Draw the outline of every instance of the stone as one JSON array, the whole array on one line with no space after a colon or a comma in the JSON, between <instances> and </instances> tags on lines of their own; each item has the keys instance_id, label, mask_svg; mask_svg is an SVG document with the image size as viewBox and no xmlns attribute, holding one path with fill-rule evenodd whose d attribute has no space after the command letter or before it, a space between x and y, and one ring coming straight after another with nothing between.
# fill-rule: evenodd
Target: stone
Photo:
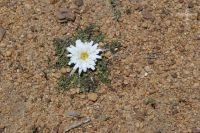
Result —
<instances>
[{"instance_id":1,"label":"stone","mask_svg":"<svg viewBox=\"0 0 200 133\"><path fill-rule=\"evenodd\" d=\"M10 57L12 54L12 52L10 51L6 51L5 55L6 57Z\"/></svg>"},{"instance_id":2,"label":"stone","mask_svg":"<svg viewBox=\"0 0 200 133\"><path fill-rule=\"evenodd\" d=\"M139 75L140 78L144 78L144 77L148 76L148 73L144 70L143 69Z\"/></svg>"},{"instance_id":3,"label":"stone","mask_svg":"<svg viewBox=\"0 0 200 133\"><path fill-rule=\"evenodd\" d=\"M150 67L151 66L145 66L144 69L146 72L151 72L152 71Z\"/></svg>"},{"instance_id":4,"label":"stone","mask_svg":"<svg viewBox=\"0 0 200 133\"><path fill-rule=\"evenodd\" d=\"M6 46L6 44L4 43L0 43L0 47L3 48L7 47Z\"/></svg>"},{"instance_id":5,"label":"stone","mask_svg":"<svg viewBox=\"0 0 200 133\"><path fill-rule=\"evenodd\" d=\"M50 4L56 4L58 1L59 0L50 0Z\"/></svg>"},{"instance_id":6,"label":"stone","mask_svg":"<svg viewBox=\"0 0 200 133\"><path fill-rule=\"evenodd\" d=\"M95 93L89 93L88 95L88 99L94 102L98 99L98 95Z\"/></svg>"},{"instance_id":7,"label":"stone","mask_svg":"<svg viewBox=\"0 0 200 133\"><path fill-rule=\"evenodd\" d=\"M200 133L200 128L194 128L192 131L192 133Z\"/></svg>"},{"instance_id":8,"label":"stone","mask_svg":"<svg viewBox=\"0 0 200 133\"><path fill-rule=\"evenodd\" d=\"M112 53L109 51L108 50L105 54L105 57L109 59L112 57Z\"/></svg>"},{"instance_id":9,"label":"stone","mask_svg":"<svg viewBox=\"0 0 200 133\"><path fill-rule=\"evenodd\" d=\"M55 14L58 20L59 19L60 20L65 19L65 14L61 13L63 12L57 11Z\"/></svg>"},{"instance_id":10,"label":"stone","mask_svg":"<svg viewBox=\"0 0 200 133\"><path fill-rule=\"evenodd\" d=\"M32 8L30 4L25 4L24 7L30 10Z\"/></svg>"},{"instance_id":11,"label":"stone","mask_svg":"<svg viewBox=\"0 0 200 133\"><path fill-rule=\"evenodd\" d=\"M32 33L28 33L30 34L27 34L27 39L31 40L33 38L33 34Z\"/></svg>"},{"instance_id":12,"label":"stone","mask_svg":"<svg viewBox=\"0 0 200 133\"><path fill-rule=\"evenodd\" d=\"M55 12L55 16L57 17L58 21L58 22L62 23L70 21L75 21L76 18L74 13L70 10L66 8L60 8L59 10Z\"/></svg>"},{"instance_id":13,"label":"stone","mask_svg":"<svg viewBox=\"0 0 200 133\"><path fill-rule=\"evenodd\" d=\"M6 32L6 31L1 25L0 27L0 42L2 40Z\"/></svg>"},{"instance_id":14,"label":"stone","mask_svg":"<svg viewBox=\"0 0 200 133\"><path fill-rule=\"evenodd\" d=\"M174 78L177 78L178 77L177 73L173 72L175 73L173 73L170 75Z\"/></svg>"},{"instance_id":15,"label":"stone","mask_svg":"<svg viewBox=\"0 0 200 133\"><path fill-rule=\"evenodd\" d=\"M103 47L104 45L104 43L102 42L97 43L99 44L99 47Z\"/></svg>"},{"instance_id":16,"label":"stone","mask_svg":"<svg viewBox=\"0 0 200 133\"><path fill-rule=\"evenodd\" d=\"M61 68L61 70L60 70L62 74L66 74L68 72L67 68Z\"/></svg>"},{"instance_id":17,"label":"stone","mask_svg":"<svg viewBox=\"0 0 200 133\"><path fill-rule=\"evenodd\" d=\"M86 97L86 95L84 94L78 96L82 99L85 99Z\"/></svg>"},{"instance_id":18,"label":"stone","mask_svg":"<svg viewBox=\"0 0 200 133\"><path fill-rule=\"evenodd\" d=\"M135 123L136 128L139 128L140 127L140 123L136 122L138 123Z\"/></svg>"},{"instance_id":19,"label":"stone","mask_svg":"<svg viewBox=\"0 0 200 133\"><path fill-rule=\"evenodd\" d=\"M155 18L151 12L152 11L147 10L143 10L145 11L142 11L143 18L149 20L154 21Z\"/></svg>"},{"instance_id":20,"label":"stone","mask_svg":"<svg viewBox=\"0 0 200 133\"><path fill-rule=\"evenodd\" d=\"M75 111L69 111L68 113L67 111L67 116L70 117L80 117L80 113Z\"/></svg>"},{"instance_id":21,"label":"stone","mask_svg":"<svg viewBox=\"0 0 200 133\"><path fill-rule=\"evenodd\" d=\"M83 5L83 3L84 5L83 0L76 0L74 1L75 5L77 5L79 7Z\"/></svg>"},{"instance_id":22,"label":"stone","mask_svg":"<svg viewBox=\"0 0 200 133\"><path fill-rule=\"evenodd\" d=\"M196 40L200 40L200 36L199 34L196 38Z\"/></svg>"},{"instance_id":23,"label":"stone","mask_svg":"<svg viewBox=\"0 0 200 133\"><path fill-rule=\"evenodd\" d=\"M198 88L200 85L199 83L194 83L193 86L194 88Z\"/></svg>"},{"instance_id":24,"label":"stone","mask_svg":"<svg viewBox=\"0 0 200 133\"><path fill-rule=\"evenodd\" d=\"M128 85L129 84L128 80L124 80L123 83L124 85Z\"/></svg>"},{"instance_id":25,"label":"stone","mask_svg":"<svg viewBox=\"0 0 200 133\"><path fill-rule=\"evenodd\" d=\"M200 21L200 12L198 13L197 14L197 20Z\"/></svg>"},{"instance_id":26,"label":"stone","mask_svg":"<svg viewBox=\"0 0 200 133\"><path fill-rule=\"evenodd\" d=\"M61 75L62 74L57 73L53 73L51 74L52 76L53 77L57 79L59 79Z\"/></svg>"},{"instance_id":27,"label":"stone","mask_svg":"<svg viewBox=\"0 0 200 133\"><path fill-rule=\"evenodd\" d=\"M135 6L135 10L141 11L145 8L144 5L140 4L136 4Z\"/></svg>"}]
</instances>

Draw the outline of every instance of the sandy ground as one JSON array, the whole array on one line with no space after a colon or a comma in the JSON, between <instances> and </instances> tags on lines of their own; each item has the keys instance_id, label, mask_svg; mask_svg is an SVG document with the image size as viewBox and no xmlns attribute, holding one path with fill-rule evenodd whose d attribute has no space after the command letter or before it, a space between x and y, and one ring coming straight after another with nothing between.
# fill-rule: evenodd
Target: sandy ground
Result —
<instances>
[{"instance_id":1,"label":"sandy ground","mask_svg":"<svg viewBox=\"0 0 200 133\"><path fill-rule=\"evenodd\" d=\"M92 121L77 128L70 130L69 132L80 133L84 132L91 133L188 133L197 131L200 126L200 27L200 1L174 0L170 1L164 0L121 0L115 8L121 12L121 17L118 22L113 17L113 9L109 0L84 0L84 4L80 7L76 7L73 0L0 0L0 25L7 31L0 43L0 133L61 133L70 125L77 121L81 121L84 117L89 117ZM117 39L122 43L123 47L113 58L111 69L111 78L112 82L111 87L101 86L97 92L98 98L96 102L92 102L87 98L87 94L75 94L71 92L66 92L60 93L56 88L58 78L61 74L60 70L52 69L48 67L48 62L49 58L53 63L56 59L55 52L53 45L53 39L72 36L75 32L77 25L84 27L91 23L101 26L100 30L106 34L106 41ZM59 23L54 13L61 7L69 9L75 14L76 18L74 22ZM188 3L188 13L194 13L187 21L181 13L185 12ZM78 113L78 117L69 117L70 113ZM47 74L48 80L45 79L44 70Z\"/></svg>"}]
</instances>

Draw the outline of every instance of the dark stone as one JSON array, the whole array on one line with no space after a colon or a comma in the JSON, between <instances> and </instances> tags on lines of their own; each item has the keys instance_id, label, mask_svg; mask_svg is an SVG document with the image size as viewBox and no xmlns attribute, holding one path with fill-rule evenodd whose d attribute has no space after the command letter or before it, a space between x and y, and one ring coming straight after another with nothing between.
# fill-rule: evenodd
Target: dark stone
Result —
<instances>
[{"instance_id":1,"label":"dark stone","mask_svg":"<svg viewBox=\"0 0 200 133\"><path fill-rule=\"evenodd\" d=\"M57 17L58 21L58 22L62 23L70 21L75 21L75 17L76 18L74 13L71 11L65 8L60 8L57 12L56 10L55 16Z\"/></svg>"},{"instance_id":2,"label":"dark stone","mask_svg":"<svg viewBox=\"0 0 200 133\"><path fill-rule=\"evenodd\" d=\"M79 7L83 5L83 3L84 5L83 0L76 0L74 1L75 5L77 5Z\"/></svg>"},{"instance_id":3,"label":"dark stone","mask_svg":"<svg viewBox=\"0 0 200 133\"><path fill-rule=\"evenodd\" d=\"M1 25L0 27L0 42L2 40L6 32L6 31Z\"/></svg>"}]
</instances>

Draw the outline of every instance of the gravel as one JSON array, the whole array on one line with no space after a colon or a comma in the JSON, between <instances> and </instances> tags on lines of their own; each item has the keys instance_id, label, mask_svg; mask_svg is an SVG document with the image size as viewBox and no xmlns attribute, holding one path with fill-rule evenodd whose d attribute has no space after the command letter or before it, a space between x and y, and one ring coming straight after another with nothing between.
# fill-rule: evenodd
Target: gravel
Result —
<instances>
[{"instance_id":1,"label":"gravel","mask_svg":"<svg viewBox=\"0 0 200 133\"><path fill-rule=\"evenodd\" d=\"M189 31L185 26L185 17L176 17L176 13L184 13L187 2L183 0L171 1L167 1L149 0L145 1L139 0L120 0L121 5L116 7L121 13L120 21L113 20L113 12L109 1L97 0L84 0L84 4L78 8L79 14L72 9L74 5L74 0L61 0L53 4L49 1L29 0L21 0L19 1L4 1L0 3L0 25L3 26L3 38L0 43L0 107L0 130L9 133L31 133L35 131L46 133L53 132L60 132L64 131L66 127L71 126L75 122L81 122L80 118L72 117L68 117L67 112L72 111L78 112L82 118L89 117L92 121L82 125L75 128L70 128L70 133L94 132L139 133L145 132L149 133L160 132L186 132L191 133L195 128L198 130L200 123L200 95L199 83L200 81L200 52L198 36L199 36L199 25L194 17L189 17L188 27ZM77 26L83 28L92 23L99 26L99 30L105 33L105 42L100 43L102 46L114 40L119 40L122 45L119 52L113 55L108 52L106 56L110 58L109 66L111 85L101 84L95 93L89 98L90 93L80 93L78 88L71 88L71 90L63 92L57 89L57 79L63 74L68 74L71 69L56 69L52 66L56 62L57 58L53 44L54 38L64 38L73 36L76 32ZM195 4L188 10L192 13L198 13L200 8ZM145 104L146 99L154 99L156 102L156 107L152 107L153 103ZM123 13L128 7L133 11L129 14ZM99 120L102 115L110 116L104 120ZM48 76L48 80L45 78L44 73Z\"/></svg>"}]
</instances>

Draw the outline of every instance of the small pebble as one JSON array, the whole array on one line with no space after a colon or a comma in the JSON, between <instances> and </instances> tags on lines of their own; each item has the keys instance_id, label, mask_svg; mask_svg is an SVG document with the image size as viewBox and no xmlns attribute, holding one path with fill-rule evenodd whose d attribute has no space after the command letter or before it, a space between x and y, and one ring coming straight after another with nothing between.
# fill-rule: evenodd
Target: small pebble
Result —
<instances>
[{"instance_id":1,"label":"small pebble","mask_svg":"<svg viewBox=\"0 0 200 133\"><path fill-rule=\"evenodd\" d=\"M82 99L85 99L86 96L83 94L78 96Z\"/></svg>"},{"instance_id":2,"label":"small pebble","mask_svg":"<svg viewBox=\"0 0 200 133\"><path fill-rule=\"evenodd\" d=\"M66 74L68 72L67 68L61 68L61 70L60 70L62 74Z\"/></svg>"},{"instance_id":3,"label":"small pebble","mask_svg":"<svg viewBox=\"0 0 200 133\"><path fill-rule=\"evenodd\" d=\"M25 4L24 7L30 10L32 8L30 4Z\"/></svg>"},{"instance_id":4,"label":"small pebble","mask_svg":"<svg viewBox=\"0 0 200 133\"><path fill-rule=\"evenodd\" d=\"M196 88L198 88L200 85L199 83L194 83L193 87Z\"/></svg>"},{"instance_id":5,"label":"small pebble","mask_svg":"<svg viewBox=\"0 0 200 133\"><path fill-rule=\"evenodd\" d=\"M55 14L58 20L59 19L60 20L65 19L65 14L61 13L63 12L57 11Z\"/></svg>"},{"instance_id":6,"label":"small pebble","mask_svg":"<svg viewBox=\"0 0 200 133\"><path fill-rule=\"evenodd\" d=\"M141 78L143 78L147 76L149 74L144 70L142 70L139 76Z\"/></svg>"},{"instance_id":7,"label":"small pebble","mask_svg":"<svg viewBox=\"0 0 200 133\"><path fill-rule=\"evenodd\" d=\"M83 3L84 5L83 0L76 0L74 1L75 5L77 5L79 7L83 5Z\"/></svg>"},{"instance_id":8,"label":"small pebble","mask_svg":"<svg viewBox=\"0 0 200 133\"><path fill-rule=\"evenodd\" d=\"M6 32L6 31L1 25L0 27L0 42L2 40Z\"/></svg>"},{"instance_id":9,"label":"small pebble","mask_svg":"<svg viewBox=\"0 0 200 133\"><path fill-rule=\"evenodd\" d=\"M200 12L198 13L197 14L197 19L199 22L200 18Z\"/></svg>"},{"instance_id":10,"label":"small pebble","mask_svg":"<svg viewBox=\"0 0 200 133\"><path fill-rule=\"evenodd\" d=\"M124 85L128 85L129 84L128 80L124 80L123 83Z\"/></svg>"},{"instance_id":11,"label":"small pebble","mask_svg":"<svg viewBox=\"0 0 200 133\"><path fill-rule=\"evenodd\" d=\"M136 128L139 128L140 127L140 123L136 122L138 123L135 123Z\"/></svg>"},{"instance_id":12,"label":"small pebble","mask_svg":"<svg viewBox=\"0 0 200 133\"><path fill-rule=\"evenodd\" d=\"M6 46L6 44L4 43L0 43L0 47L3 48L7 47Z\"/></svg>"},{"instance_id":13,"label":"small pebble","mask_svg":"<svg viewBox=\"0 0 200 133\"><path fill-rule=\"evenodd\" d=\"M99 47L103 47L104 45L104 43L102 42L100 42L98 43Z\"/></svg>"},{"instance_id":14,"label":"small pebble","mask_svg":"<svg viewBox=\"0 0 200 133\"><path fill-rule=\"evenodd\" d=\"M12 52L10 51L6 51L5 55L6 57L10 57L12 54Z\"/></svg>"},{"instance_id":15,"label":"small pebble","mask_svg":"<svg viewBox=\"0 0 200 133\"><path fill-rule=\"evenodd\" d=\"M196 40L200 40L200 35L197 35Z\"/></svg>"},{"instance_id":16,"label":"small pebble","mask_svg":"<svg viewBox=\"0 0 200 133\"><path fill-rule=\"evenodd\" d=\"M54 4L58 2L58 0L50 0L50 4Z\"/></svg>"},{"instance_id":17,"label":"small pebble","mask_svg":"<svg viewBox=\"0 0 200 133\"><path fill-rule=\"evenodd\" d=\"M154 21L154 19L155 19L153 15L150 11L146 10L145 9L142 13L144 19L145 19L149 20Z\"/></svg>"},{"instance_id":18,"label":"small pebble","mask_svg":"<svg viewBox=\"0 0 200 133\"><path fill-rule=\"evenodd\" d=\"M59 79L61 75L58 73L52 73L52 77L53 77L57 79Z\"/></svg>"},{"instance_id":19,"label":"small pebble","mask_svg":"<svg viewBox=\"0 0 200 133\"><path fill-rule=\"evenodd\" d=\"M97 100L98 96L96 93L89 93L88 95L88 99L94 102Z\"/></svg>"},{"instance_id":20,"label":"small pebble","mask_svg":"<svg viewBox=\"0 0 200 133\"><path fill-rule=\"evenodd\" d=\"M70 117L80 117L80 113L79 113L75 111L69 111L68 113L67 111L67 116Z\"/></svg>"},{"instance_id":21,"label":"small pebble","mask_svg":"<svg viewBox=\"0 0 200 133\"><path fill-rule=\"evenodd\" d=\"M58 22L62 23L70 21L75 21L75 17L76 18L73 12L70 10L66 8L60 8L59 10L55 12L55 16L57 17L58 21Z\"/></svg>"},{"instance_id":22,"label":"small pebble","mask_svg":"<svg viewBox=\"0 0 200 133\"><path fill-rule=\"evenodd\" d=\"M109 51L108 50L105 54L105 57L109 59L112 57L112 53Z\"/></svg>"},{"instance_id":23,"label":"small pebble","mask_svg":"<svg viewBox=\"0 0 200 133\"><path fill-rule=\"evenodd\" d=\"M29 33L27 36L28 39L32 39L33 38L33 34Z\"/></svg>"},{"instance_id":24,"label":"small pebble","mask_svg":"<svg viewBox=\"0 0 200 133\"><path fill-rule=\"evenodd\" d=\"M145 66L144 68L146 72L150 72L151 70L152 69L148 66Z\"/></svg>"}]
</instances>

